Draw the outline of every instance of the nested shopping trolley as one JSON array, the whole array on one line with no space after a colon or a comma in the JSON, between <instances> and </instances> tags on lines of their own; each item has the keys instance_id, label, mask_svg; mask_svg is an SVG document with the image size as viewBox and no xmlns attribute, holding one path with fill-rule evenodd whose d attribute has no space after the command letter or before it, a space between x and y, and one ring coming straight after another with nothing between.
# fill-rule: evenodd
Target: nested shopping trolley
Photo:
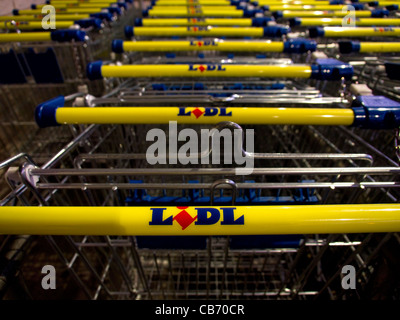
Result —
<instances>
[{"instance_id":1,"label":"nested shopping trolley","mask_svg":"<svg viewBox=\"0 0 400 320\"><path fill-rule=\"evenodd\" d=\"M372 297L378 282L377 276L383 260L395 261L390 249L398 247L399 211L397 174L399 170L394 143L390 152L382 152L379 144L372 145L360 136L361 131L386 134L394 139L398 121L389 115L398 112L398 103L381 96L357 96L352 104L348 92L344 92L347 100L325 101L326 106L298 107L294 91L302 92L301 82L292 81L281 95L293 93L291 101L280 100L279 93L274 97L276 106L265 106L262 100L244 100L242 105L221 103L216 100L191 101L191 95L196 89L182 82L180 88L163 78L162 90L152 87L154 95L170 100L162 107L142 106L144 90L137 87L141 80L128 79L102 98L90 96L58 97L37 106L36 119L41 127L60 126L73 128L77 136L44 165L39 166L26 155L19 155L1 164L8 168L7 179L13 191L1 201L0 233L44 235L87 298L175 299L180 298L346 299ZM273 80L241 79L242 90L238 84L225 83L250 95L272 93ZM341 267L352 264L357 270L357 290L350 292L341 288ZM155 132L167 145L167 151L154 152ZM233 145L231 153L219 153L212 142L219 140L220 144ZM389 297L396 296L396 283L378 292ZM196 149L184 149L189 137L199 139ZM204 80L203 89L210 97L215 93L206 86L213 84ZM251 166L236 163L238 159L251 161Z\"/></svg>"}]
</instances>

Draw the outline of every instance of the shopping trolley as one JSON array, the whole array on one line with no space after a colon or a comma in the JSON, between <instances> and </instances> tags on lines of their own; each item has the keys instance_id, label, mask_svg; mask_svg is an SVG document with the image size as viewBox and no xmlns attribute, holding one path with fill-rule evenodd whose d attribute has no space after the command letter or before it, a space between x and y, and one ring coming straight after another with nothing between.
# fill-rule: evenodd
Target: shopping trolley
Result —
<instances>
[{"instance_id":1,"label":"shopping trolley","mask_svg":"<svg viewBox=\"0 0 400 320\"><path fill-rule=\"evenodd\" d=\"M71 135L60 132L60 138L53 132L52 139L48 139L40 133L32 121L32 106L59 94L68 95L79 91L101 94L104 90L103 85L87 81L85 74L86 64L95 57L109 58L110 52L109 44L113 38L120 37L121 24L133 19L134 8L128 7L124 15L116 21L110 13L101 13L90 16L69 15L69 19L79 19L80 27L58 30L42 30L38 32L32 32L22 28L30 23L41 24L42 15L31 16L1 16L0 20L5 21L5 26L12 26L18 29L16 33L9 29L7 33L0 33L0 62L3 70L0 81L1 103L3 110L1 121L2 127L1 131L2 157L24 150L32 153L35 159L47 160L52 151L50 145L58 140L62 144L71 139ZM58 14L59 23L65 22L65 16ZM26 17L31 18L28 24ZM49 151L45 150L49 145ZM19 29L24 29L21 33Z\"/></svg>"},{"instance_id":2,"label":"shopping trolley","mask_svg":"<svg viewBox=\"0 0 400 320\"><path fill-rule=\"evenodd\" d=\"M145 299L209 298L230 299L351 299L376 297L377 273L390 285L380 288L380 296L398 298L398 285L381 271L382 260L394 266L397 258L390 254L399 246L398 164L394 130L398 127L399 103L382 96L351 94L346 88L353 75L352 65L329 58L300 66L289 61L285 65L246 64L178 64L180 56L167 65L111 65L96 61L88 66L90 78L128 77L102 97L80 94L72 98L59 97L38 105L35 120L46 130L69 128L76 136L42 166L22 154L2 163L0 167L7 168L7 180L13 190L0 203L0 233L44 235L61 260L60 268L67 268L86 298ZM177 155L185 140L176 149L147 156L153 141L147 137L151 130L163 129L168 147L172 148L182 129L201 137L202 130L210 130L205 140L217 138L216 132L236 132L238 157L255 160L251 172L233 162L215 163L220 159L210 147ZM344 265L356 266L357 290L344 290L341 285L341 270ZM336 86L326 86L327 80L341 87L340 97ZM254 150L250 149L252 129L254 133ZM324 108L310 104L315 98ZM175 161L185 157L187 164ZM143 107L145 102L156 105ZM216 73L207 77L204 72Z\"/></svg>"}]
</instances>

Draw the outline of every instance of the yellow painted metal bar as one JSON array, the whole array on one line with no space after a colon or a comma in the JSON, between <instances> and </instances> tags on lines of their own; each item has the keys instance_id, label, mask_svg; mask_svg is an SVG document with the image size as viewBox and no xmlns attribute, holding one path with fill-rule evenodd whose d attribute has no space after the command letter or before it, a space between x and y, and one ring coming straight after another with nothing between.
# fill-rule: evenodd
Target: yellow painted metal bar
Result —
<instances>
[{"instance_id":1,"label":"yellow painted metal bar","mask_svg":"<svg viewBox=\"0 0 400 320\"><path fill-rule=\"evenodd\" d=\"M287 11L283 11L283 18L301 18L322 17L343 17L349 14L347 12L337 11L291 11L285 10ZM354 12L356 17L371 17L371 11L367 10L359 10L361 11L356 11Z\"/></svg>"},{"instance_id":2,"label":"yellow painted metal bar","mask_svg":"<svg viewBox=\"0 0 400 320\"><path fill-rule=\"evenodd\" d=\"M144 18L142 21L143 26L147 27L156 26L252 26L252 19L248 18L204 18L206 19L186 18L176 19L170 18L166 19L148 18Z\"/></svg>"},{"instance_id":3,"label":"yellow painted metal bar","mask_svg":"<svg viewBox=\"0 0 400 320\"><path fill-rule=\"evenodd\" d=\"M52 41L50 32L30 32L28 33L1 33L0 36L0 43L13 42L25 42L48 41Z\"/></svg>"},{"instance_id":4,"label":"yellow painted metal bar","mask_svg":"<svg viewBox=\"0 0 400 320\"><path fill-rule=\"evenodd\" d=\"M180 7L174 7L175 10L168 11L166 10L152 10L154 9L149 10L148 15L152 17L230 17L234 18L235 17L243 17L244 14L242 10L229 10L213 9L213 7L209 7L209 9L204 9L200 10L194 9L188 9Z\"/></svg>"},{"instance_id":5,"label":"yellow painted metal bar","mask_svg":"<svg viewBox=\"0 0 400 320\"><path fill-rule=\"evenodd\" d=\"M358 26L400 26L400 19L378 18L361 18L355 20L355 25ZM341 26L343 22L343 18L300 18L300 25L303 26Z\"/></svg>"},{"instance_id":6,"label":"yellow painted metal bar","mask_svg":"<svg viewBox=\"0 0 400 320\"><path fill-rule=\"evenodd\" d=\"M400 52L400 43L388 42L361 42L360 45L360 52L368 53L369 52Z\"/></svg>"},{"instance_id":7,"label":"yellow painted metal bar","mask_svg":"<svg viewBox=\"0 0 400 320\"><path fill-rule=\"evenodd\" d=\"M263 37L264 33L264 29L260 27L243 27L239 28L231 27L213 27L210 26L206 27L134 27L134 35L137 36L194 36L216 37L220 36L241 37Z\"/></svg>"},{"instance_id":8,"label":"yellow painted metal bar","mask_svg":"<svg viewBox=\"0 0 400 320\"><path fill-rule=\"evenodd\" d=\"M41 21L20 21L22 22L17 22L13 24L9 22L3 23L0 24L0 29L13 29L28 30L43 29ZM74 21L56 21L55 23L56 29L65 29L70 27L74 25Z\"/></svg>"},{"instance_id":9,"label":"yellow painted metal bar","mask_svg":"<svg viewBox=\"0 0 400 320\"><path fill-rule=\"evenodd\" d=\"M63 107L56 110L56 121L60 124L167 124L171 121L176 121L181 124L215 124L224 121L232 121L240 124L267 125L342 125L351 126L354 120L354 112L350 109L318 108L249 108L243 107L225 108L209 107L211 108L197 107L98 107L94 108L80 107Z\"/></svg>"},{"instance_id":10,"label":"yellow painted metal bar","mask_svg":"<svg viewBox=\"0 0 400 320\"><path fill-rule=\"evenodd\" d=\"M276 77L281 78L309 78L311 75L311 66L277 65L209 65L211 66L196 64L198 65L123 65L119 66L103 65L101 68L101 73L103 77L263 77L272 78Z\"/></svg>"},{"instance_id":11,"label":"yellow painted metal bar","mask_svg":"<svg viewBox=\"0 0 400 320\"><path fill-rule=\"evenodd\" d=\"M4 16L0 16L0 21L42 21L42 20L46 15L39 14L37 15L32 15ZM87 14L74 14L76 15L68 14L67 15L61 14L57 14L56 16L56 20L61 21L69 21L74 20L74 21L88 18L91 17Z\"/></svg>"},{"instance_id":12,"label":"yellow painted metal bar","mask_svg":"<svg viewBox=\"0 0 400 320\"><path fill-rule=\"evenodd\" d=\"M116 236L141 235L253 235L280 234L318 234L396 232L400 232L400 204L359 204L355 205L314 205L282 206L261 206L185 207L109 207L0 207L0 234L61 235L112 235Z\"/></svg>"},{"instance_id":13,"label":"yellow painted metal bar","mask_svg":"<svg viewBox=\"0 0 400 320\"><path fill-rule=\"evenodd\" d=\"M208 50L217 51L256 52L283 52L284 46L284 42L258 41L228 41L216 39L211 41L198 40L194 41L123 41L123 49L125 52L132 51L168 51L166 52L175 51L204 51Z\"/></svg>"},{"instance_id":14,"label":"yellow painted metal bar","mask_svg":"<svg viewBox=\"0 0 400 320\"><path fill-rule=\"evenodd\" d=\"M400 36L400 28L384 27L377 27L373 28L363 27L356 28L342 27L324 27L324 37L354 37L377 36L379 37L384 36Z\"/></svg>"},{"instance_id":15,"label":"yellow painted metal bar","mask_svg":"<svg viewBox=\"0 0 400 320\"><path fill-rule=\"evenodd\" d=\"M56 8L55 10L57 15L58 14L60 13L65 14L91 14L100 12L103 8ZM19 10L19 14L22 15L37 15L42 14L42 9L31 9L29 10Z\"/></svg>"},{"instance_id":16,"label":"yellow painted metal bar","mask_svg":"<svg viewBox=\"0 0 400 320\"><path fill-rule=\"evenodd\" d=\"M341 11L344 6L345 8L345 5L321 5L317 4L319 5L269 5L269 11L282 11L286 10L295 11L313 10L324 11L329 11L333 10L334 11Z\"/></svg>"}]
</instances>

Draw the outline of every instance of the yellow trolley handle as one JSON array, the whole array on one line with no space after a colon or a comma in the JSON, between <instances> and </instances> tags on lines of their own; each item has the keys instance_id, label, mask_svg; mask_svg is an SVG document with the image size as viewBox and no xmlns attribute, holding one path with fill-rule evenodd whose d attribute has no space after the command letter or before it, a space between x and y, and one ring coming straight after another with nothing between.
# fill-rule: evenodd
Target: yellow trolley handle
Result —
<instances>
[{"instance_id":1,"label":"yellow trolley handle","mask_svg":"<svg viewBox=\"0 0 400 320\"><path fill-rule=\"evenodd\" d=\"M146 9L143 13L144 18L148 16L151 17L220 17L235 18L244 17L245 15L244 10L239 10L235 7L232 7L232 9L227 9L223 7L203 7L202 9L195 7L172 7L171 10L165 10L166 6L159 9Z\"/></svg>"},{"instance_id":2,"label":"yellow trolley handle","mask_svg":"<svg viewBox=\"0 0 400 320\"><path fill-rule=\"evenodd\" d=\"M390 52L388 53L395 52L400 52L400 42L365 42L343 41L339 41L339 49L342 54L353 53L375 53Z\"/></svg>"},{"instance_id":3,"label":"yellow trolley handle","mask_svg":"<svg viewBox=\"0 0 400 320\"><path fill-rule=\"evenodd\" d=\"M277 11L273 13L274 17L278 19L281 18L286 18L284 19L293 18L303 18L324 17L322 18L331 17L343 17L349 14L347 12L337 11L331 11L333 10L327 11L292 11L286 10L284 11ZM372 16L372 11L366 10L364 10L354 11L355 17L359 18L361 17L365 17L367 18ZM381 12L384 10L380 10Z\"/></svg>"},{"instance_id":4,"label":"yellow trolley handle","mask_svg":"<svg viewBox=\"0 0 400 320\"><path fill-rule=\"evenodd\" d=\"M294 39L282 42L260 41L227 41L218 39L208 40L176 41L126 41L115 39L112 43L112 51L118 53L137 51L147 51L152 52L156 51L160 52L183 51L222 51L245 52L274 52L297 53L301 54L310 51L315 51L317 47L316 41L305 39Z\"/></svg>"},{"instance_id":5,"label":"yellow trolley handle","mask_svg":"<svg viewBox=\"0 0 400 320\"><path fill-rule=\"evenodd\" d=\"M293 28L293 26L341 26L343 22L343 18L295 18L290 20L290 24ZM355 26L400 26L400 19L378 18L355 18Z\"/></svg>"},{"instance_id":6,"label":"yellow trolley handle","mask_svg":"<svg viewBox=\"0 0 400 320\"><path fill-rule=\"evenodd\" d=\"M154 6L158 7L183 6L229 6L231 5L231 1L227 0L196 0L195 2L188 0L170 0L166 1L158 0L154 2Z\"/></svg>"},{"instance_id":7,"label":"yellow trolley handle","mask_svg":"<svg viewBox=\"0 0 400 320\"><path fill-rule=\"evenodd\" d=\"M282 11L286 10L293 11L332 11L341 11L344 6L345 8L345 5L321 5L317 4L313 5L285 5L277 4L279 5L272 4L271 5L267 5L263 7L264 10L273 12L278 11Z\"/></svg>"},{"instance_id":8,"label":"yellow trolley handle","mask_svg":"<svg viewBox=\"0 0 400 320\"><path fill-rule=\"evenodd\" d=\"M283 35L287 34L290 29L286 26L249 27L242 27L238 28L232 27L213 27L209 26L201 27L203 26L195 27L139 27L125 26L125 37L130 38L136 36L164 37L181 36L189 36L218 37L222 36L233 37L280 37Z\"/></svg>"},{"instance_id":9,"label":"yellow trolley handle","mask_svg":"<svg viewBox=\"0 0 400 320\"><path fill-rule=\"evenodd\" d=\"M400 232L400 204L359 204L357 205L316 205L282 206L264 206L182 207L30 207L18 207L6 206L0 208L0 234L61 235L96 235L127 236L156 235L160 236L173 235L254 235L277 234L308 234Z\"/></svg>"},{"instance_id":10,"label":"yellow trolley handle","mask_svg":"<svg viewBox=\"0 0 400 320\"><path fill-rule=\"evenodd\" d=\"M10 22L0 23L0 29L10 29L15 30L13 29L28 30L37 30L42 29L43 31L42 22L40 21L18 21L14 23ZM76 23L73 21L56 21L55 24L56 29L67 29L74 25Z\"/></svg>"},{"instance_id":11,"label":"yellow trolley handle","mask_svg":"<svg viewBox=\"0 0 400 320\"><path fill-rule=\"evenodd\" d=\"M380 37L386 36L393 37L398 37L400 34L400 28L390 27L337 27L312 27L308 29L309 35L311 38L322 37L369 37L373 36Z\"/></svg>"},{"instance_id":12,"label":"yellow trolley handle","mask_svg":"<svg viewBox=\"0 0 400 320\"><path fill-rule=\"evenodd\" d=\"M50 0L49 3L49 4L53 5L60 4L79 3L79 4L88 3L95 3L99 4L100 3L104 4L104 3L108 4L111 3L116 3L119 1L117 0L113 0L115 1L109 0Z\"/></svg>"},{"instance_id":13,"label":"yellow trolley handle","mask_svg":"<svg viewBox=\"0 0 400 320\"><path fill-rule=\"evenodd\" d=\"M40 127L47 127L52 125L69 124L167 124L171 121L175 121L181 124L216 124L222 121L231 121L241 124L270 125L352 125L354 121L354 113L352 109L316 108L254 108L236 107L228 108L206 107L98 107L94 108L82 107L62 107L45 110L50 107L40 105L36 111L36 121ZM50 116L49 112L51 112L55 123L48 122L46 117Z\"/></svg>"},{"instance_id":14,"label":"yellow trolley handle","mask_svg":"<svg viewBox=\"0 0 400 320\"><path fill-rule=\"evenodd\" d=\"M117 2L109 0L105 2L75 2L62 2L60 1L51 3L52 6L57 9L68 8L91 8L100 9L100 10L106 6L110 6L118 3ZM31 8L34 9L41 9L49 4L38 4L36 5L32 5Z\"/></svg>"},{"instance_id":15,"label":"yellow trolley handle","mask_svg":"<svg viewBox=\"0 0 400 320\"><path fill-rule=\"evenodd\" d=\"M56 8L56 14L93 14L101 12L103 10L110 10L119 9L117 8L111 8L113 7L107 8L78 8L80 7L75 8L71 7L73 8ZM38 15L42 14L42 9L31 9L29 10L14 10L15 15Z\"/></svg>"}]
</instances>

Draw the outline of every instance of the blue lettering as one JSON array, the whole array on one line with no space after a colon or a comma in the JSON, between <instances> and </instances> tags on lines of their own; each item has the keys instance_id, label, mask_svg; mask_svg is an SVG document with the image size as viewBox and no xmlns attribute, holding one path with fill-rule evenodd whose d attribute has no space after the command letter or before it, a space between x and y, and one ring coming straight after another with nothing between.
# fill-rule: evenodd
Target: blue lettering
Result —
<instances>
[{"instance_id":1,"label":"blue lettering","mask_svg":"<svg viewBox=\"0 0 400 320\"><path fill-rule=\"evenodd\" d=\"M194 65L190 64L189 67L189 71L194 71L198 70L197 66L195 69Z\"/></svg>"},{"instance_id":2,"label":"blue lettering","mask_svg":"<svg viewBox=\"0 0 400 320\"><path fill-rule=\"evenodd\" d=\"M226 108L220 108L220 112L219 116L232 116L232 111L228 113L227 114Z\"/></svg>"},{"instance_id":3,"label":"blue lettering","mask_svg":"<svg viewBox=\"0 0 400 320\"><path fill-rule=\"evenodd\" d=\"M215 65L207 65L207 71L213 71L217 68L216 67Z\"/></svg>"}]
</instances>

